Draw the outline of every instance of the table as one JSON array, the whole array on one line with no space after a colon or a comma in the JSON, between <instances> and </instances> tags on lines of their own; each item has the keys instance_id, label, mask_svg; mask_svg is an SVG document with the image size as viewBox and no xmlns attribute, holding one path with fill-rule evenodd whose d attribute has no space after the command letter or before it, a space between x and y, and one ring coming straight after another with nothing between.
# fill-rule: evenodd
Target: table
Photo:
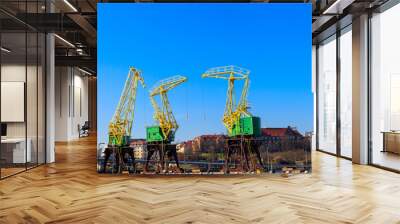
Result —
<instances>
[{"instance_id":1,"label":"table","mask_svg":"<svg viewBox=\"0 0 400 224\"><path fill-rule=\"evenodd\" d=\"M383 134L383 151L381 152L389 152L393 153L400 154L400 132L398 131L385 131L387 132L382 132Z\"/></svg>"}]
</instances>

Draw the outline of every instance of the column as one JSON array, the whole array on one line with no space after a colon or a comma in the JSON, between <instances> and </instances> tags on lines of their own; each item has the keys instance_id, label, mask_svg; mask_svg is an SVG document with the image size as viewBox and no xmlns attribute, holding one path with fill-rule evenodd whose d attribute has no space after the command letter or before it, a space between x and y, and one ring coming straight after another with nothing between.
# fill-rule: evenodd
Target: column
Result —
<instances>
[{"instance_id":1,"label":"column","mask_svg":"<svg viewBox=\"0 0 400 224\"><path fill-rule=\"evenodd\" d=\"M353 52L352 59L352 93L353 97L352 102L352 159L354 163L361 164L368 164L368 15L364 14L353 19L352 30L353 31L352 38L352 48Z\"/></svg>"}]
</instances>

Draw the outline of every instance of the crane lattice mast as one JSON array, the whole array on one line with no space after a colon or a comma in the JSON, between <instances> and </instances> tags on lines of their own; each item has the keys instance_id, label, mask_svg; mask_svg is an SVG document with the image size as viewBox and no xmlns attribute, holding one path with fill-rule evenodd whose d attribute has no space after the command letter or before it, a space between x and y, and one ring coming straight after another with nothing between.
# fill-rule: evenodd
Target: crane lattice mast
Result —
<instances>
[{"instance_id":1,"label":"crane lattice mast","mask_svg":"<svg viewBox=\"0 0 400 224\"><path fill-rule=\"evenodd\" d=\"M202 74L202 78L216 78L228 80L228 85L226 103L223 118L223 124L227 129L230 134L235 124L237 124L241 116L252 116L248 109L247 95L249 86L249 77L250 71L246 69L231 65L232 66L224 66L212 68L208 70ZM244 84L242 90L240 98L237 104L235 103L234 84L236 80L244 80Z\"/></svg>"},{"instance_id":2,"label":"crane lattice mast","mask_svg":"<svg viewBox=\"0 0 400 224\"><path fill-rule=\"evenodd\" d=\"M179 127L173 114L171 108L170 104L168 99L167 92L187 80L187 78L183 76L178 75L160 81L156 83L154 87L150 91L150 99L155 112L154 113L154 118L158 123L162 131L164 140L168 139L170 135L175 133L178 128ZM159 94L161 101L161 106L158 105L155 97Z\"/></svg>"},{"instance_id":3,"label":"crane lattice mast","mask_svg":"<svg viewBox=\"0 0 400 224\"><path fill-rule=\"evenodd\" d=\"M132 126L133 124L136 95L138 83L139 81L144 88L145 84L142 76L141 75L141 71L133 67L130 67L123 91L122 91L118 105L114 114L109 124L109 145L116 146L121 146L129 144L128 141L131 135Z\"/></svg>"}]
</instances>

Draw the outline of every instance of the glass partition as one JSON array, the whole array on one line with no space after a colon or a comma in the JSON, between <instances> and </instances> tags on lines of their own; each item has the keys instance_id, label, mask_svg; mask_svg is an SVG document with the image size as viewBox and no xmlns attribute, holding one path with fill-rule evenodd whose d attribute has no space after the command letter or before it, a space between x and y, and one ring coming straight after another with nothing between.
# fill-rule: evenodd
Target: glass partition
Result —
<instances>
[{"instance_id":1,"label":"glass partition","mask_svg":"<svg viewBox=\"0 0 400 224\"><path fill-rule=\"evenodd\" d=\"M373 16L371 20L372 59L371 88L371 119L372 123L371 127L372 147L372 163L381 166L397 170L400 170L400 76L400 65L399 61L400 55L400 35L398 23L400 20L400 3L384 12Z\"/></svg>"},{"instance_id":2,"label":"glass partition","mask_svg":"<svg viewBox=\"0 0 400 224\"><path fill-rule=\"evenodd\" d=\"M27 145L26 136L27 131L26 120L26 92L27 88L26 81L27 69L26 62L27 58L26 37L26 32L12 32L8 33L2 33L1 38L2 53L1 62L1 125L2 127L1 146L2 171L1 169L2 178L22 171L26 169L26 162L31 162L31 158L30 141Z\"/></svg>"},{"instance_id":3,"label":"glass partition","mask_svg":"<svg viewBox=\"0 0 400 224\"><path fill-rule=\"evenodd\" d=\"M4 178L11 175L21 172L45 162L45 60L46 56L45 49L46 42L44 33L12 17L11 14L5 14L0 11L0 44L1 50L0 65L1 69L0 82L1 97L0 98L1 141L0 148L0 178ZM0 7L7 7L22 15L27 12L30 13L39 13L43 12L44 1L0 1Z\"/></svg>"},{"instance_id":4,"label":"glass partition","mask_svg":"<svg viewBox=\"0 0 400 224\"><path fill-rule=\"evenodd\" d=\"M318 138L318 149L321 150L332 153L336 153L336 36L334 35L319 45L318 50L318 91L318 131L319 129Z\"/></svg>"}]
</instances>

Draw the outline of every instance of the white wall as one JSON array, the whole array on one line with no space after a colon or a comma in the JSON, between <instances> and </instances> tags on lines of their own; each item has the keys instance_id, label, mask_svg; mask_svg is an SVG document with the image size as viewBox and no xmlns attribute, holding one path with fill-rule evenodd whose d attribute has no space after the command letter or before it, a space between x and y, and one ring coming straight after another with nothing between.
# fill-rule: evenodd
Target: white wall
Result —
<instances>
[{"instance_id":1,"label":"white wall","mask_svg":"<svg viewBox=\"0 0 400 224\"><path fill-rule=\"evenodd\" d=\"M69 87L70 83L69 70L67 67L56 67L55 70L55 141L64 141L68 140L69 125L68 124L69 110L68 112L69 105L68 100L69 102Z\"/></svg>"},{"instance_id":2,"label":"white wall","mask_svg":"<svg viewBox=\"0 0 400 224\"><path fill-rule=\"evenodd\" d=\"M71 132L72 136L78 137L79 133L78 132L78 127L77 129L78 124L83 125L85 121L88 121L88 76L82 77L80 72L77 76L75 72L74 78L74 97L73 95L74 101L74 108L72 108L73 116L71 122L72 129ZM76 72L77 70L74 71Z\"/></svg>"},{"instance_id":3,"label":"white wall","mask_svg":"<svg viewBox=\"0 0 400 224\"><path fill-rule=\"evenodd\" d=\"M88 121L88 77L84 76L84 74L75 68L69 67L56 67L56 80L55 84L56 88L55 95L55 141L67 141L79 138L78 124L83 125L85 121Z\"/></svg>"},{"instance_id":4,"label":"white wall","mask_svg":"<svg viewBox=\"0 0 400 224\"><path fill-rule=\"evenodd\" d=\"M25 70L26 68L24 63L24 65L12 64L5 64L1 66L1 81L14 81L25 82L25 77L26 73ZM7 123L7 133L8 137L25 137L25 123L23 122L10 122L12 123ZM6 108L1 108L2 110L6 110Z\"/></svg>"},{"instance_id":5,"label":"white wall","mask_svg":"<svg viewBox=\"0 0 400 224\"><path fill-rule=\"evenodd\" d=\"M11 64L5 64L1 66L1 81L7 82L10 81L26 82L25 78L26 74L26 69L25 65ZM7 122L7 137L25 137L25 122ZM28 105L27 106L36 107L36 100L34 105L29 105L29 104L35 100L31 98L36 98L36 89L27 88L27 95L28 99L27 100ZM36 124L36 114L31 113L27 113L28 123L34 120ZM29 66L27 67L28 75L34 71L36 74L36 67ZM36 85L36 81L29 80L29 85ZM32 127L34 126L28 124L28 128ZM1 108L2 110L6 110L8 108ZM36 126L34 128L36 131Z\"/></svg>"},{"instance_id":6,"label":"white wall","mask_svg":"<svg viewBox=\"0 0 400 224\"><path fill-rule=\"evenodd\" d=\"M25 82L25 73L26 75L25 68L26 70L25 64L23 65L13 64L10 64L6 65L2 65L1 68L1 80L4 81L18 81ZM9 122L11 123L7 123L7 137L25 137L25 122ZM2 110L6 110L6 108L1 108Z\"/></svg>"},{"instance_id":7,"label":"white wall","mask_svg":"<svg viewBox=\"0 0 400 224\"><path fill-rule=\"evenodd\" d=\"M22 122L7 122L7 137L12 138L25 138L25 133L30 143L32 159L31 161L36 162L37 157L39 159L38 163L44 163L44 150L45 145L44 138L45 131L44 130L45 121L43 112L44 108L44 91L43 86L44 86L42 69L43 68L29 65L26 68L25 64L11 63L13 64L4 64L1 66L2 82L22 82L26 83L26 109L23 105L22 112L23 114L26 110L27 120ZM1 110L8 110L11 108L1 108ZM1 97L7 97L6 95Z\"/></svg>"}]
</instances>

